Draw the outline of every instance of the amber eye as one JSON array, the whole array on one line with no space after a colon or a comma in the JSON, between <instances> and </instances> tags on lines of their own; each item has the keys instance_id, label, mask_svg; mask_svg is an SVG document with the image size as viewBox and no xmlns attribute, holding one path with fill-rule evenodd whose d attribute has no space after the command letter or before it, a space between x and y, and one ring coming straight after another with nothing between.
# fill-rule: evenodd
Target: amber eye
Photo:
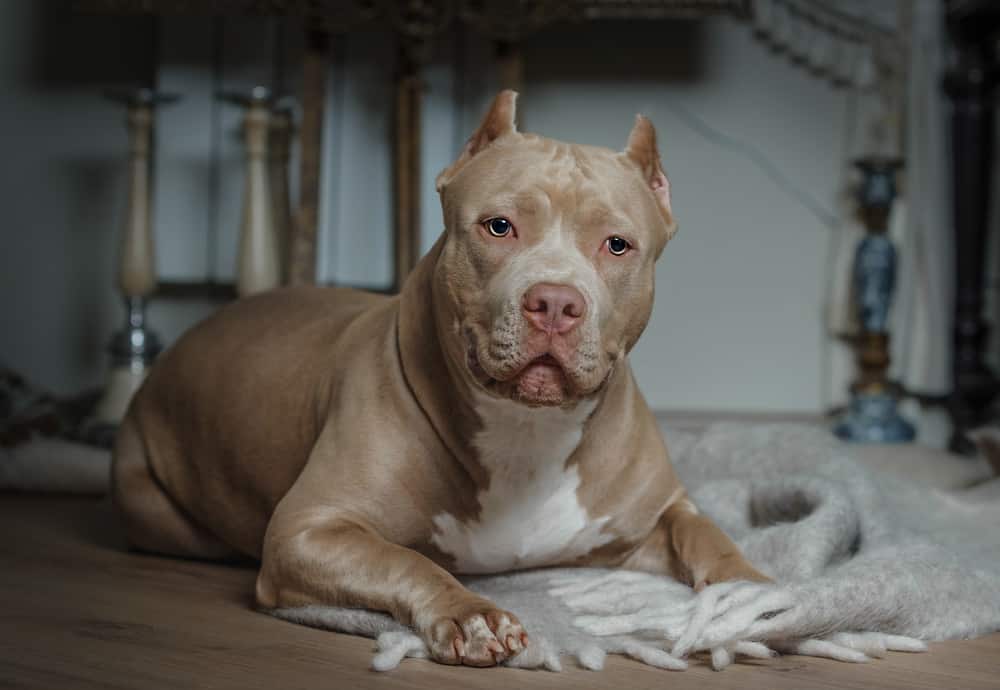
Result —
<instances>
[{"instance_id":1,"label":"amber eye","mask_svg":"<svg viewBox=\"0 0 1000 690\"><path fill-rule=\"evenodd\" d=\"M611 254L618 256L625 254L631 247L630 243L626 240L618 236L611 236L606 241L607 247Z\"/></svg>"},{"instance_id":2,"label":"amber eye","mask_svg":"<svg viewBox=\"0 0 1000 690\"><path fill-rule=\"evenodd\" d=\"M512 231L512 224L505 218L497 217L495 218L491 218L484 222L486 229L495 237L505 237Z\"/></svg>"}]
</instances>

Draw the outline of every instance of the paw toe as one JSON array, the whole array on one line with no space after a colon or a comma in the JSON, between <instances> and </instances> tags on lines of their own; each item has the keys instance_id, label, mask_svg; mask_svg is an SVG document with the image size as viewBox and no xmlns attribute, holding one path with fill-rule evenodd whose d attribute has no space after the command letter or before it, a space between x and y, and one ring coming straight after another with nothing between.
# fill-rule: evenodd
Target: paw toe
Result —
<instances>
[{"instance_id":1,"label":"paw toe","mask_svg":"<svg viewBox=\"0 0 1000 690\"><path fill-rule=\"evenodd\" d=\"M515 655L522 651L526 642L526 635L518 619L511 614L500 611L489 612L486 617L487 623L497 639L502 643L505 650L509 655Z\"/></svg>"},{"instance_id":2,"label":"paw toe","mask_svg":"<svg viewBox=\"0 0 1000 690\"><path fill-rule=\"evenodd\" d=\"M506 659L506 651L504 647L498 640L488 625L484 616L478 614L470 617L461 623L465 638L465 654L463 658L463 664L475 666L485 666L494 665Z\"/></svg>"},{"instance_id":3,"label":"paw toe","mask_svg":"<svg viewBox=\"0 0 1000 690\"><path fill-rule=\"evenodd\" d=\"M528 637L516 616L502 610L488 609L483 611L465 613L453 618L442 618L432 625L425 638L432 658L442 663L483 667L496 665L521 652L528 645Z\"/></svg>"},{"instance_id":4,"label":"paw toe","mask_svg":"<svg viewBox=\"0 0 1000 690\"><path fill-rule=\"evenodd\" d=\"M464 653L464 639L462 631L455 621L448 619L444 619L434 624L427 639L425 639L431 657L440 663L455 665L460 664Z\"/></svg>"}]
</instances>

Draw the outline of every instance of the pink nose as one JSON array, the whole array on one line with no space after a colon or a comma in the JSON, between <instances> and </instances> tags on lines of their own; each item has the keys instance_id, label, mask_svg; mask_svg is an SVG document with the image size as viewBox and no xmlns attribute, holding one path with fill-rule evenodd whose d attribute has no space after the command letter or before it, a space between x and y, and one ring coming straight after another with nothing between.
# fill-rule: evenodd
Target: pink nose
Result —
<instances>
[{"instance_id":1,"label":"pink nose","mask_svg":"<svg viewBox=\"0 0 1000 690\"><path fill-rule=\"evenodd\" d=\"M537 283L525 293L522 303L522 311L530 323L539 330L562 335L572 331L583 319L586 309L586 303L581 293L575 288L570 286L545 283Z\"/></svg>"}]
</instances>

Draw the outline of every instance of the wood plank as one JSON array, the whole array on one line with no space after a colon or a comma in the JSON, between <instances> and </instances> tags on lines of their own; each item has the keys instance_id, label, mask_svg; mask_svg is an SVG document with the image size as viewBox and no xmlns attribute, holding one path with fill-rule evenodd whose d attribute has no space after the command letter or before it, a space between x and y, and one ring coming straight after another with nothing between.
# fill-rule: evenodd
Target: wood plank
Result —
<instances>
[{"instance_id":1,"label":"wood plank","mask_svg":"<svg viewBox=\"0 0 1000 690\"><path fill-rule=\"evenodd\" d=\"M252 611L250 600L255 573L252 565L222 565L170 559L125 552L123 537L108 503L91 499L3 495L0 506L0 685L30 688L165 688L188 687L237 688L489 688L493 687L589 689L619 687L634 689L739 688L996 688L1000 664L1000 634L969 641L934 643L929 654L895 654L863 666L793 656L741 663L718 674L699 663L684 673L661 671L613 656L601 673L569 668L563 673L445 667L422 660L406 660L396 672L376 673L368 670L372 641L298 626Z\"/></svg>"},{"instance_id":2,"label":"wood plank","mask_svg":"<svg viewBox=\"0 0 1000 690\"><path fill-rule=\"evenodd\" d=\"M299 149L299 197L292 230L289 261L287 268L290 285L312 284L316 283L317 261L317 238L321 192L321 164L324 111L328 98L327 88L330 63L329 35L320 29L305 27L306 44L302 60L302 120L299 134L301 145Z\"/></svg>"},{"instance_id":3,"label":"wood plank","mask_svg":"<svg viewBox=\"0 0 1000 690\"><path fill-rule=\"evenodd\" d=\"M393 143L394 159L394 193L393 204L395 212L394 255L394 285L397 291L401 289L406 279L416 262L420 240L421 186L420 163L422 147L421 143L422 79L420 66L409 60L401 49L399 59L401 66L395 82L395 135Z\"/></svg>"}]
</instances>

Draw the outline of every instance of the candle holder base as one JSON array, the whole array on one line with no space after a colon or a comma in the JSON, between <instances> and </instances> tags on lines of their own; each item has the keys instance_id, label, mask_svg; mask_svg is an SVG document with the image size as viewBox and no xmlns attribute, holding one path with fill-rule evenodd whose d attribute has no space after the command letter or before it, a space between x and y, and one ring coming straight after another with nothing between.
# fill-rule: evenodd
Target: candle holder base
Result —
<instances>
[{"instance_id":1,"label":"candle holder base","mask_svg":"<svg viewBox=\"0 0 1000 690\"><path fill-rule=\"evenodd\" d=\"M897 400L893 395L887 393L860 393L852 396L848 409L834 428L834 433L844 441L870 443L904 443L913 441L916 435L915 428L898 413Z\"/></svg>"},{"instance_id":2,"label":"candle holder base","mask_svg":"<svg viewBox=\"0 0 1000 690\"><path fill-rule=\"evenodd\" d=\"M142 383L150 365L161 349L158 336L146 326L145 312L146 300L142 298L126 298L127 321L124 327L113 336L109 349L112 361L112 366L107 386L101 399L97 405L94 416L98 423L115 426L120 423L134 394Z\"/></svg>"}]
</instances>

